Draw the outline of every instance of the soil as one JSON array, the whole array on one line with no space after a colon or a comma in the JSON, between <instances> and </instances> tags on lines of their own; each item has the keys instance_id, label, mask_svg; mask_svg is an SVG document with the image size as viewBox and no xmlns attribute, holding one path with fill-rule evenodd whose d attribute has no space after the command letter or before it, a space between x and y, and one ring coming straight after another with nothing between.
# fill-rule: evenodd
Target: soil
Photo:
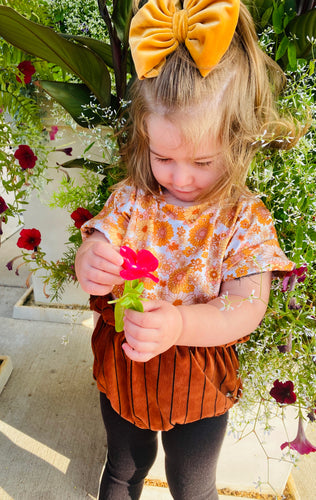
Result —
<instances>
[{"instance_id":1,"label":"soil","mask_svg":"<svg viewBox=\"0 0 316 500\"><path fill-rule=\"evenodd\" d=\"M233 491L227 488L218 490L219 495L226 495L234 497L243 498L251 498L261 500L295 500L295 498L289 491L288 487L286 487L284 492L282 496L278 496L267 494L262 494L255 492ZM159 487L168 488L167 483L162 481L149 479L145 479L145 484L148 486L155 486Z\"/></svg>"}]
</instances>

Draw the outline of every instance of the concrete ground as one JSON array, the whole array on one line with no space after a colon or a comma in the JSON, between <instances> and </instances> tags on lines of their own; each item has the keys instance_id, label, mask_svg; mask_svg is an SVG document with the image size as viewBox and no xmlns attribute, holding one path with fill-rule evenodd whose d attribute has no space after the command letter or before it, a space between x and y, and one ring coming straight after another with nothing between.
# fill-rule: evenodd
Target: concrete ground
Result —
<instances>
[{"instance_id":1,"label":"concrete ground","mask_svg":"<svg viewBox=\"0 0 316 500\"><path fill-rule=\"evenodd\" d=\"M3 243L0 250L0 355L11 356L13 371L0 396L0 500L67 500L96 499L99 478L106 454L106 438L100 414L97 388L92 378L92 356L90 346L92 322L87 321L84 325L12 319L13 306L25 291L25 280L29 271L23 266L18 277L4 265L18 253L15 234ZM292 474L293 492L296 488L295 500L314 500L316 488L316 457L314 456L302 457ZM141 500L168 500L172 498L167 488L146 485ZM150 479L164 480L164 474L158 463ZM316 431L311 429L307 432L311 441L316 444ZM224 500L239 498L221 495L219 499Z\"/></svg>"}]
</instances>

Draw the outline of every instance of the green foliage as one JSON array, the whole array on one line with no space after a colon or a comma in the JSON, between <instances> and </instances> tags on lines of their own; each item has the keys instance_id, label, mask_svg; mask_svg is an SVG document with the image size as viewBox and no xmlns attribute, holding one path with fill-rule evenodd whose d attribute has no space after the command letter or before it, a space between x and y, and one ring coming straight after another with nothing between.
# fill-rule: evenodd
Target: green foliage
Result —
<instances>
[{"instance_id":1,"label":"green foliage","mask_svg":"<svg viewBox=\"0 0 316 500\"><path fill-rule=\"evenodd\" d=\"M120 105L120 100L125 98L127 83L132 66L129 53L128 40L129 25L132 13L132 5L131 0L118 0L113 3L113 9L109 9L104 0L98 1L99 13L103 19L105 24L100 23L100 16L98 26L106 27L107 38L105 42L99 30L96 39L90 37L96 30L89 31L90 19L96 19L96 7L90 2L75 7L71 1L60 0L54 4L51 16L56 25L56 31L39 22L34 22L28 18L20 15L6 4L0 7L0 36L16 47L25 51L31 55L49 62L74 75L81 81L82 85L74 87L74 85L65 80L63 85L49 82L43 82L42 87L67 110L80 125L88 127L87 123L97 123L97 119L90 116L84 116L83 107L89 105L95 96L98 104L104 108L110 105L117 109ZM112 83L111 76L113 74L115 90L111 95ZM47 5L47 1L42 0L41 4ZM112 10L112 19L109 11Z\"/></svg>"},{"instance_id":2,"label":"green foliage","mask_svg":"<svg viewBox=\"0 0 316 500\"><path fill-rule=\"evenodd\" d=\"M53 31L52 29L27 20L13 10L6 7L0 7L0 33L2 37L20 49L25 51L34 56L39 57L52 63L58 65L68 71L80 77L80 78L97 98L102 106L107 106L110 101L110 78L108 70L106 66L98 55L80 44L75 44L65 39Z\"/></svg>"},{"instance_id":3,"label":"green foliage","mask_svg":"<svg viewBox=\"0 0 316 500\"><path fill-rule=\"evenodd\" d=\"M298 16L299 3L294 0L249 0L245 2L256 23L258 34L262 39L262 43L266 46L263 39L269 40L269 46L268 51L270 56L276 60L280 64L282 68L295 71L298 59L311 59L316 55L312 52L316 41L316 10L301 11Z\"/></svg>"},{"instance_id":4,"label":"green foliage","mask_svg":"<svg viewBox=\"0 0 316 500\"><path fill-rule=\"evenodd\" d=\"M120 333L124 328L124 321L123 321L125 309L132 309L141 312L145 311L144 310L141 298L144 288L144 284L137 279L131 281L127 280L124 284L124 288L122 296L119 298L109 302L109 304L115 304L114 310L115 324L115 330Z\"/></svg>"},{"instance_id":5,"label":"green foliage","mask_svg":"<svg viewBox=\"0 0 316 500\"><path fill-rule=\"evenodd\" d=\"M259 328L252 334L247 344L239 344L237 348L241 365L241 373L245 388L241 408L247 411L254 401L267 407L271 402L269 392L275 380L293 380L297 397L297 406L300 411L312 412L316 405L316 320L316 236L315 215L316 211L315 122L313 121L308 133L302 137L296 147L290 150L274 151L269 150L269 145L264 143L264 138L258 138L262 143L262 148L253 164L249 177L249 185L263 200L273 215L280 243L288 258L295 262L297 268L307 263L307 277L303 283L297 283L292 291L281 292L282 280L276 280L273 284L267 313ZM311 65L298 65L295 74L288 75L288 87L279 104L285 109L296 109L300 118L308 108L314 119L316 112L316 108L313 98L312 75L309 75Z\"/></svg>"}]
</instances>

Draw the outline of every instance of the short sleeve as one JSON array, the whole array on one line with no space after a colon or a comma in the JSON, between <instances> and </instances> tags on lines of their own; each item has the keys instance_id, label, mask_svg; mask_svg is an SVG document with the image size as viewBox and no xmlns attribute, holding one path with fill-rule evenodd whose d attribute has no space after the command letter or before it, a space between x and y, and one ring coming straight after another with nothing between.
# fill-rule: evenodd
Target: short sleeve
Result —
<instances>
[{"instance_id":1,"label":"short sleeve","mask_svg":"<svg viewBox=\"0 0 316 500\"><path fill-rule=\"evenodd\" d=\"M114 245L120 246L128 225L133 205L135 201L135 190L129 186L124 186L124 187L111 194L104 207L99 214L82 225L81 230L83 241L95 230L98 230Z\"/></svg>"},{"instance_id":2,"label":"short sleeve","mask_svg":"<svg viewBox=\"0 0 316 500\"><path fill-rule=\"evenodd\" d=\"M226 281L249 275L268 271L272 271L275 275L279 272L286 272L294 269L294 263L288 259L280 247L271 214L260 199L253 200L245 200L238 209L232 234L227 246L223 261L222 272L222 281Z\"/></svg>"}]
</instances>

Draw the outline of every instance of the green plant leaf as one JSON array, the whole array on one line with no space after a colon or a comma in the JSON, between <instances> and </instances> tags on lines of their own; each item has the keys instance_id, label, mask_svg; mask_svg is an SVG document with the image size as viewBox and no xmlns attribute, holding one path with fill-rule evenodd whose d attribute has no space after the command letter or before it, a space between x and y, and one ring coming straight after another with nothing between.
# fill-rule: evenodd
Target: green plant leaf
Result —
<instances>
[{"instance_id":1,"label":"green plant leaf","mask_svg":"<svg viewBox=\"0 0 316 500\"><path fill-rule=\"evenodd\" d=\"M287 49L289 44L289 38L288 40L287 36L284 36L281 41L276 53L275 59L276 61L282 57L285 53Z\"/></svg>"},{"instance_id":2,"label":"green plant leaf","mask_svg":"<svg viewBox=\"0 0 316 500\"><path fill-rule=\"evenodd\" d=\"M132 301L130 308L136 311L143 312L144 310L143 305L140 299L136 298L135 297Z\"/></svg>"},{"instance_id":3,"label":"green plant leaf","mask_svg":"<svg viewBox=\"0 0 316 500\"><path fill-rule=\"evenodd\" d=\"M311 44L309 40L313 38L316 39L316 9L314 9L294 18L288 25L286 29L287 33L295 35L295 39L296 53L297 57L306 58L310 57L311 51Z\"/></svg>"},{"instance_id":4,"label":"green plant leaf","mask_svg":"<svg viewBox=\"0 0 316 500\"><path fill-rule=\"evenodd\" d=\"M62 37L70 41L74 40L80 44L89 48L94 52L100 56L104 62L108 67L113 68L113 62L111 46L108 44L102 41L88 37L81 36L77 35L67 34L61 34Z\"/></svg>"},{"instance_id":5,"label":"green plant leaf","mask_svg":"<svg viewBox=\"0 0 316 500\"><path fill-rule=\"evenodd\" d=\"M260 23L262 27L265 27L267 24L271 16L273 9L273 7L272 6L267 9L266 10L263 14L261 18L261 23Z\"/></svg>"},{"instance_id":6,"label":"green plant leaf","mask_svg":"<svg viewBox=\"0 0 316 500\"><path fill-rule=\"evenodd\" d=\"M83 168L83 167L89 170L93 171L97 173L104 173L104 171L109 165L109 163L93 161L92 160L88 160L84 158L77 158L66 162L62 164L63 167L68 168Z\"/></svg>"},{"instance_id":7,"label":"green plant leaf","mask_svg":"<svg viewBox=\"0 0 316 500\"><path fill-rule=\"evenodd\" d=\"M111 98L110 91L110 77L109 72L104 62L99 55L88 48L79 44L72 43L56 33L51 28L29 21L12 9L5 6L0 6L0 35L7 41L25 52L55 64L78 76L90 89L103 107L108 106Z\"/></svg>"},{"instance_id":8,"label":"green plant leaf","mask_svg":"<svg viewBox=\"0 0 316 500\"><path fill-rule=\"evenodd\" d=\"M124 320L123 322L124 314L124 307L119 303L121 302L117 302L115 305L114 311L115 323L115 328L116 332L120 332L123 331L124 327Z\"/></svg>"},{"instance_id":9,"label":"green plant leaf","mask_svg":"<svg viewBox=\"0 0 316 500\"><path fill-rule=\"evenodd\" d=\"M295 70L297 62L296 47L294 41L290 41L288 45L287 52L290 68L293 70Z\"/></svg>"},{"instance_id":10,"label":"green plant leaf","mask_svg":"<svg viewBox=\"0 0 316 500\"><path fill-rule=\"evenodd\" d=\"M112 20L117 32L118 38L122 43L126 44L128 38L130 21L132 17L132 0L118 0L115 4L113 9Z\"/></svg>"},{"instance_id":11,"label":"green plant leaf","mask_svg":"<svg viewBox=\"0 0 316 500\"><path fill-rule=\"evenodd\" d=\"M279 6L275 6L273 11L272 18L273 27L276 34L281 34L283 31L283 20L284 10L284 6L285 5L281 4Z\"/></svg>"},{"instance_id":12,"label":"green plant leaf","mask_svg":"<svg viewBox=\"0 0 316 500\"><path fill-rule=\"evenodd\" d=\"M46 92L65 108L75 121L80 125L87 128L89 124L94 125L102 123L102 119L88 107L87 107L91 101L93 96L88 87L84 84L80 84L52 81L40 81L39 84Z\"/></svg>"}]
</instances>

